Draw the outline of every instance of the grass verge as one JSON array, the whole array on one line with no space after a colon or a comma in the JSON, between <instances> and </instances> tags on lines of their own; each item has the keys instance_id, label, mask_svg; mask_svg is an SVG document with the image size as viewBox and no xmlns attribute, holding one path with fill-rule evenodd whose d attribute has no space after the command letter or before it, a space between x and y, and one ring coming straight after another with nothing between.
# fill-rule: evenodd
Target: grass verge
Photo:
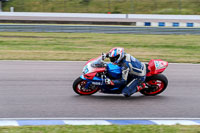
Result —
<instances>
[{"instance_id":1,"label":"grass verge","mask_svg":"<svg viewBox=\"0 0 200 133\"><path fill-rule=\"evenodd\" d=\"M157 132L158 133L199 133L200 131L200 126L183 126L179 125L169 126L147 125L119 125L101 126L97 126L93 125L89 126L75 126L66 125L62 126L32 126L12 127L0 127L0 132L3 133L153 133Z\"/></svg>"},{"instance_id":2,"label":"grass verge","mask_svg":"<svg viewBox=\"0 0 200 133\"><path fill-rule=\"evenodd\" d=\"M187 63L200 63L200 39L199 35L145 35L123 34L110 34L88 33L40 33L6 32L0 32L0 60L72 60L76 61L83 60L87 60L99 56L103 52L107 52L113 47L124 47L127 53L131 54L137 58L142 61L148 61L151 59L162 59L170 62Z\"/></svg>"},{"instance_id":3,"label":"grass verge","mask_svg":"<svg viewBox=\"0 0 200 133\"><path fill-rule=\"evenodd\" d=\"M152 0L150 3L149 0L10 0L9 2L5 2L3 5L3 10L6 11L10 11L10 7L15 7L15 11L18 12L52 12L83 13L105 13L109 12L114 13L121 13L128 14L126 13L143 14L196 14L200 14L200 7L199 9L200 4L199 0Z\"/></svg>"}]
</instances>

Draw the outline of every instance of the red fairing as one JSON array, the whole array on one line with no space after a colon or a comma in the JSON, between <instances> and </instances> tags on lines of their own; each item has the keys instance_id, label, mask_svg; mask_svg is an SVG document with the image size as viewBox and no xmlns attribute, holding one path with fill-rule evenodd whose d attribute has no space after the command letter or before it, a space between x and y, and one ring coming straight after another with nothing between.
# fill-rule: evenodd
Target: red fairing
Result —
<instances>
[{"instance_id":1,"label":"red fairing","mask_svg":"<svg viewBox=\"0 0 200 133\"><path fill-rule=\"evenodd\" d=\"M86 74L83 76L87 79L91 79L92 80L95 76L97 73L98 72L93 72L91 73Z\"/></svg>"},{"instance_id":2,"label":"red fairing","mask_svg":"<svg viewBox=\"0 0 200 133\"><path fill-rule=\"evenodd\" d=\"M151 71L147 73L147 76L150 76L158 74L163 72L167 67L168 66L168 62L164 61L160 59L152 60L154 59L150 60L150 63L149 61L148 66L149 64L148 69Z\"/></svg>"},{"instance_id":3,"label":"red fairing","mask_svg":"<svg viewBox=\"0 0 200 133\"><path fill-rule=\"evenodd\" d=\"M98 73L103 72L107 69L104 67L100 68L94 68L94 71Z\"/></svg>"},{"instance_id":4,"label":"red fairing","mask_svg":"<svg viewBox=\"0 0 200 133\"><path fill-rule=\"evenodd\" d=\"M89 79L93 79L97 73L103 72L107 69L105 68L95 68L94 67L93 72L89 73L84 75L85 78Z\"/></svg>"}]
</instances>

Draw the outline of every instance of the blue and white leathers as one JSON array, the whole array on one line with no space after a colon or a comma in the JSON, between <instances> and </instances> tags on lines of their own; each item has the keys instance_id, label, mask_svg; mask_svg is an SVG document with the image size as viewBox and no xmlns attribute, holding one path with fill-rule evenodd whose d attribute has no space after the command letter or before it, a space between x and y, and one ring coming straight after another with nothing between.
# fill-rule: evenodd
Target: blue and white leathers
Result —
<instances>
[{"instance_id":1,"label":"blue and white leathers","mask_svg":"<svg viewBox=\"0 0 200 133\"><path fill-rule=\"evenodd\" d=\"M115 83L113 84L119 84L124 85L122 84L127 84L125 88L122 91L123 94L129 96L137 91L137 86L141 84L141 83L145 81L146 75L146 65L135 58L129 54L126 54L124 58L122 60L118 65L122 67L122 78L119 80L111 80ZM127 85L128 75L131 80Z\"/></svg>"}]
</instances>

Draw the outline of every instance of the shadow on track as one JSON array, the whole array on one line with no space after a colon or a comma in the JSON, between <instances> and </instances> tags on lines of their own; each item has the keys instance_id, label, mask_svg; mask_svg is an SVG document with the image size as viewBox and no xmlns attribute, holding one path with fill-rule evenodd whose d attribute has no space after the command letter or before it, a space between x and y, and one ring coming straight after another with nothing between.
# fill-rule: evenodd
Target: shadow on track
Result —
<instances>
[{"instance_id":1,"label":"shadow on track","mask_svg":"<svg viewBox=\"0 0 200 133\"><path fill-rule=\"evenodd\" d=\"M168 97L160 95L156 96L151 96L135 95L134 97L134 95L130 97L127 98L121 95L114 95L116 96L112 95L97 95L85 96L81 96L77 95L73 97L83 100L85 99L86 101L86 99L89 100L87 99L94 100L109 100L107 101L114 100L121 100L119 101L124 100L126 100L131 101L129 100L140 101L155 100L161 100L159 101L164 100L168 99L166 98Z\"/></svg>"}]
</instances>

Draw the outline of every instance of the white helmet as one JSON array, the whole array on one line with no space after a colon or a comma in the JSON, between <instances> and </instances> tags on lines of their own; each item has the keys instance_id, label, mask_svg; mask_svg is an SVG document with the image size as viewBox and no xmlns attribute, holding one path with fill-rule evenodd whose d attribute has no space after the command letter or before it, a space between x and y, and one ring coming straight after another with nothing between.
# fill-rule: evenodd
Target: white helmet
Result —
<instances>
[{"instance_id":1,"label":"white helmet","mask_svg":"<svg viewBox=\"0 0 200 133\"><path fill-rule=\"evenodd\" d=\"M108 55L110 59L110 61L116 64L117 64L123 59L125 54L124 53L124 48L116 47L114 48L113 48L109 51Z\"/></svg>"}]
</instances>

